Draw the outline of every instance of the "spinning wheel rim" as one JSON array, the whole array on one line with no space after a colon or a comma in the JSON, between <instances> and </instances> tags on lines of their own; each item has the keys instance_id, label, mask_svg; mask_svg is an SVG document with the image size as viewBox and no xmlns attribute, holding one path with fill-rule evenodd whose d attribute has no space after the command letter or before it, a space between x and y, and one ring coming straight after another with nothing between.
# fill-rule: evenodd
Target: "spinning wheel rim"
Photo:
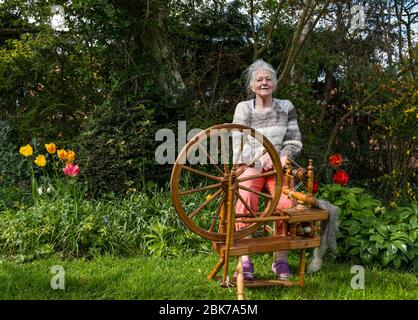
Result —
<instances>
[{"instance_id":1,"label":"spinning wheel rim","mask_svg":"<svg viewBox=\"0 0 418 320\"><path fill-rule=\"evenodd\" d=\"M190 167L186 166L181 163L187 156L187 152L192 149L195 144L211 137L211 133L221 130L226 130L229 132L237 131L243 133L244 131L258 141L265 149L272 159L274 172L271 175L275 177L275 184L274 193L265 209L259 216L264 217L270 216L277 206L282 190L282 181L283 175L279 155L270 141L258 131L252 128L243 125L233 124L221 124L206 129L195 136L185 145L179 154L173 167L170 182L171 198L176 211L182 221L191 231L200 236L209 240L216 241L225 241L226 237L226 233L221 233L218 231L211 231L203 229L194 222L184 208L180 198L188 192L180 191L180 178L183 171L190 171L195 173L200 170L191 171ZM237 171L233 173L228 171L227 166L224 166L223 177L206 174L212 181L215 186L219 183L219 189L214 194L221 195L221 201L218 205L218 211L222 201L224 201L226 207L226 192L220 190L225 189L225 185L230 175L237 173L237 179L242 172ZM246 228L234 231L234 239L242 238L251 234L257 230L259 223L250 223ZM239 178L236 183L239 184ZM219 166L216 171L219 171Z\"/></svg>"}]
</instances>

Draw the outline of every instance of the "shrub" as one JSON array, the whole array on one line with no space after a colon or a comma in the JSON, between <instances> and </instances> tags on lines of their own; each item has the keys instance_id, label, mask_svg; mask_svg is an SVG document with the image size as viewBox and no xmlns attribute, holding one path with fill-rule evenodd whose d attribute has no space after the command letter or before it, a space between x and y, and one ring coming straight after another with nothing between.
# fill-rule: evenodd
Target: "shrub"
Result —
<instances>
[{"instance_id":1,"label":"shrub","mask_svg":"<svg viewBox=\"0 0 418 320\"><path fill-rule=\"evenodd\" d=\"M0 121L0 184L4 186L13 186L20 183L22 180L28 176L28 173L25 166L25 161L21 158L16 156L16 154L18 147L9 141L11 129L7 122L3 121Z\"/></svg>"},{"instance_id":2,"label":"shrub","mask_svg":"<svg viewBox=\"0 0 418 320\"><path fill-rule=\"evenodd\" d=\"M133 191L152 174L149 168L154 162L148 159L154 159L153 150L155 149L150 147L151 139L150 140L151 114L142 104L122 111L116 106L111 108L103 106L79 137L77 144L79 151L79 163L83 170L83 177L87 180L89 192L95 196L105 193L113 192L119 196Z\"/></svg>"},{"instance_id":3,"label":"shrub","mask_svg":"<svg viewBox=\"0 0 418 320\"><path fill-rule=\"evenodd\" d=\"M380 201L374 198L361 188L349 188L335 184L321 186L319 197L329 201L341 208L338 242L339 247L338 252L341 256L347 256L359 263L368 264L377 263L385 266L398 268L403 267L413 267L418 270L418 207L415 203L408 207L400 207L390 210L383 207Z\"/></svg>"},{"instance_id":4,"label":"shrub","mask_svg":"<svg viewBox=\"0 0 418 320\"><path fill-rule=\"evenodd\" d=\"M4 255L10 258L25 261L56 254L66 257L90 257L95 254L108 253L120 255L141 254L150 254L162 256L172 256L192 252L210 251L210 243L192 233L183 226L172 206L170 198L165 192L155 192L152 196L144 193L134 193L130 196L119 201L115 199L111 201L97 200L89 201L85 200L79 201L77 211L70 195L59 195L53 198L42 197L32 206L16 210L8 209L0 215L0 245Z\"/></svg>"}]
</instances>

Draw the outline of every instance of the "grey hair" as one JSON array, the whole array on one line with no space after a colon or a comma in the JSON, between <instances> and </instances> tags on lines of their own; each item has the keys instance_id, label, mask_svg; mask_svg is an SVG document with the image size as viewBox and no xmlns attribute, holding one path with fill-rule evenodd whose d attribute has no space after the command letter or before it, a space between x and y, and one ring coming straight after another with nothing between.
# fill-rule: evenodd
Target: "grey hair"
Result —
<instances>
[{"instance_id":1,"label":"grey hair","mask_svg":"<svg viewBox=\"0 0 418 320\"><path fill-rule=\"evenodd\" d=\"M252 93L252 87L255 77L257 71L260 70L266 70L272 73L272 78L274 85L274 89L276 88L277 84L277 74L275 70L272 66L272 65L266 62L262 59L258 59L252 64L247 68L244 74L246 79L246 86L248 93Z\"/></svg>"}]
</instances>

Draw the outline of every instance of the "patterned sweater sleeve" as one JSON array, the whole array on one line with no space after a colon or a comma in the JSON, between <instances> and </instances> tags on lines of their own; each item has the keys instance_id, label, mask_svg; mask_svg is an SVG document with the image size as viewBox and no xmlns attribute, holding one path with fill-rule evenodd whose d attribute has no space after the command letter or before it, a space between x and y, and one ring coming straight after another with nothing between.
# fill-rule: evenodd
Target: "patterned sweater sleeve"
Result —
<instances>
[{"instance_id":1,"label":"patterned sweater sleeve","mask_svg":"<svg viewBox=\"0 0 418 320\"><path fill-rule=\"evenodd\" d=\"M233 164L245 162L245 151L240 151L241 146L245 145L244 139L244 135L240 132L235 131L232 133L233 143ZM240 102L236 107L233 120L233 123L248 126L250 125L250 118L249 111L247 107L246 102ZM238 158L237 158L240 153L242 155Z\"/></svg>"},{"instance_id":2,"label":"patterned sweater sleeve","mask_svg":"<svg viewBox=\"0 0 418 320\"><path fill-rule=\"evenodd\" d=\"M297 114L294 105L289 101L288 117L287 128L285 136L282 143L283 147L281 151L281 155L285 155L293 159L299 155L301 151L303 146L301 140L301 134L298 125L297 118Z\"/></svg>"},{"instance_id":3,"label":"patterned sweater sleeve","mask_svg":"<svg viewBox=\"0 0 418 320\"><path fill-rule=\"evenodd\" d=\"M236 107L234 115L233 122L235 124L239 124L249 126L249 121L250 123L249 116L249 111L247 107L245 102L240 102Z\"/></svg>"}]
</instances>

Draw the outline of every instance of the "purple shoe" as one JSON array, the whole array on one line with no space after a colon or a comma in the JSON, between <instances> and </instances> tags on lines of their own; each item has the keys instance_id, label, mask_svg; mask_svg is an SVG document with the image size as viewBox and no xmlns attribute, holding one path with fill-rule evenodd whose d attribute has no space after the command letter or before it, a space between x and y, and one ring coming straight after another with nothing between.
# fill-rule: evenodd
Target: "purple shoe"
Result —
<instances>
[{"instance_id":1,"label":"purple shoe","mask_svg":"<svg viewBox=\"0 0 418 320\"><path fill-rule=\"evenodd\" d=\"M293 275L292 274L291 272L287 261L274 261L272 265L272 270L275 275L281 280L286 280Z\"/></svg>"},{"instance_id":2,"label":"purple shoe","mask_svg":"<svg viewBox=\"0 0 418 320\"><path fill-rule=\"evenodd\" d=\"M245 261L242 263L243 267L244 282L245 281L253 281L254 279L253 272L254 274L254 268L253 264L250 259L249 261ZM236 271L234 274L234 278L236 281L238 274Z\"/></svg>"}]
</instances>

